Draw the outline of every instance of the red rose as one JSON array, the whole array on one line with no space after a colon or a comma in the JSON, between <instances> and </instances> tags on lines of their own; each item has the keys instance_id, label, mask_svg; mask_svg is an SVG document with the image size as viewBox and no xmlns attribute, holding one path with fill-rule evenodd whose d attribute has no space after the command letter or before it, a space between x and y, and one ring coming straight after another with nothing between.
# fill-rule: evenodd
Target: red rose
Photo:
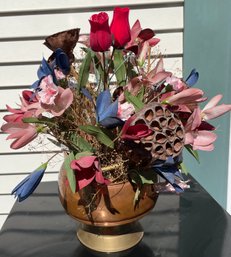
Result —
<instances>
[{"instance_id":1,"label":"red rose","mask_svg":"<svg viewBox=\"0 0 231 257\"><path fill-rule=\"evenodd\" d=\"M129 21L128 18L129 12L129 8L122 8L116 7L114 10L112 23L111 23L110 27L112 35L113 33L114 39L114 47L117 48L122 48L129 42L131 38Z\"/></svg>"},{"instance_id":2,"label":"red rose","mask_svg":"<svg viewBox=\"0 0 231 257\"><path fill-rule=\"evenodd\" d=\"M91 26L90 37L90 46L93 51L99 52L103 52L108 50L112 43L112 38L108 22L108 14L104 12L99 12L101 13L92 15L89 21Z\"/></svg>"}]
</instances>

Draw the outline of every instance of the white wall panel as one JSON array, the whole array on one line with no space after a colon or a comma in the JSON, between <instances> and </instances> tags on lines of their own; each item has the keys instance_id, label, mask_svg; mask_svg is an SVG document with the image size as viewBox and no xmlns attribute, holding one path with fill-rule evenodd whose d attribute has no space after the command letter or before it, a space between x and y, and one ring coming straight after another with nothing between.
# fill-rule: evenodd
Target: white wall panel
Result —
<instances>
[{"instance_id":1,"label":"white wall panel","mask_svg":"<svg viewBox=\"0 0 231 257\"><path fill-rule=\"evenodd\" d=\"M45 135L41 134L35 139L34 139L33 143L27 145L20 149L14 150L14 153L39 152L56 151L54 152L60 151L60 148L54 144L49 141ZM12 152L12 149L10 148L10 144L14 141L10 139L6 141L6 139L8 135L6 134L0 134L0 142L2 142L4 143L1 143L0 154L8 153ZM50 138L54 140L55 139L50 136L49 138ZM1 123L3 123L2 120Z\"/></svg>"},{"instance_id":2,"label":"white wall panel","mask_svg":"<svg viewBox=\"0 0 231 257\"><path fill-rule=\"evenodd\" d=\"M44 40L27 40L29 41L24 41L0 42L0 54L1 58L0 60L0 64L29 62L33 62L35 61L40 62L43 57L47 57L52 53L49 49L43 45ZM156 37L160 39L159 44L154 48L160 49L164 55L173 54L182 54L182 43L183 39L182 38L183 34L178 32L179 33L170 33L172 34L166 33L157 33ZM79 50L78 52L78 47L76 47L75 52L78 57ZM15 69L14 65L7 68L13 70ZM32 74L35 80L36 78L36 74Z\"/></svg>"},{"instance_id":3,"label":"white wall panel","mask_svg":"<svg viewBox=\"0 0 231 257\"><path fill-rule=\"evenodd\" d=\"M41 165L41 164L46 162L53 154L54 153L37 153L33 154L25 153L21 153L19 154L14 154L0 155L0 188L2 183L1 179L1 175L7 174L28 173L32 172L34 170ZM58 171L62 163L63 158L60 154L59 156L49 163L49 165L47 169L48 172L54 171Z\"/></svg>"},{"instance_id":4,"label":"white wall panel","mask_svg":"<svg viewBox=\"0 0 231 257\"><path fill-rule=\"evenodd\" d=\"M168 3L166 4L173 3L179 3L184 1L182 0L177 1L175 0L125 0L121 1L115 0L107 1L109 0L98 0L97 2L94 0L58 0L60 1L54 0L29 0L31 1L25 0L19 0L21 1L13 0L9 0L5 1L0 1L0 8L1 12L25 11L52 10L61 10L69 8L91 8L96 7L94 8L107 7L113 7L118 5L122 6L126 5L127 6L132 6L140 4L144 5L147 4L159 4Z\"/></svg>"},{"instance_id":5,"label":"white wall panel","mask_svg":"<svg viewBox=\"0 0 231 257\"><path fill-rule=\"evenodd\" d=\"M0 176L1 181L0 194L9 194L15 187L18 183L26 177L26 175L3 175L5 176ZM47 173L49 174L44 174L42 181L52 181L57 180L58 174L59 173L53 173L51 174Z\"/></svg>"}]
</instances>

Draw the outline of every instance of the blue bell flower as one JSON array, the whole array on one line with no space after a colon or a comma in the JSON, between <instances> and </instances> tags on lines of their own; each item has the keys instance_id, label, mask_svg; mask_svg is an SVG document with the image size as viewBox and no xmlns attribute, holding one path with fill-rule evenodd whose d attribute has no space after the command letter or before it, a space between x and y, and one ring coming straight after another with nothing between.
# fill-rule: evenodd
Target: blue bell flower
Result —
<instances>
[{"instance_id":1,"label":"blue bell flower","mask_svg":"<svg viewBox=\"0 0 231 257\"><path fill-rule=\"evenodd\" d=\"M183 178L177 164L179 162L175 160L174 161L173 157L168 157L166 161L161 161L159 160L155 162L154 163L152 166L153 170L164 179L173 186L176 192L180 193L184 191L176 182L175 184L175 177L178 177L183 180Z\"/></svg>"},{"instance_id":2,"label":"blue bell flower","mask_svg":"<svg viewBox=\"0 0 231 257\"><path fill-rule=\"evenodd\" d=\"M123 124L124 122L120 119L117 117L118 109L118 100L117 100L113 102L111 100L111 95L109 90L104 90L106 91L101 92L98 97L96 101L96 118L98 123L107 128L115 128L115 127ZM81 91L89 100L93 102L93 99L90 93L86 88L82 88Z\"/></svg>"},{"instance_id":3,"label":"blue bell flower","mask_svg":"<svg viewBox=\"0 0 231 257\"><path fill-rule=\"evenodd\" d=\"M115 127L123 124L124 122L120 119L117 117L118 109L118 100L117 100L113 102L111 100L111 95L109 90L104 90L106 91L101 92L98 97L96 101L96 105L97 121L98 122L103 126L107 128L115 128Z\"/></svg>"},{"instance_id":4,"label":"blue bell flower","mask_svg":"<svg viewBox=\"0 0 231 257\"><path fill-rule=\"evenodd\" d=\"M12 191L11 194L14 194L17 198L19 202L23 201L24 200L32 194L39 184L42 178L47 167L47 163L43 164L34 171L20 182Z\"/></svg>"},{"instance_id":5,"label":"blue bell flower","mask_svg":"<svg viewBox=\"0 0 231 257\"><path fill-rule=\"evenodd\" d=\"M33 83L31 87L36 90L39 90L39 86L41 82L41 80L45 77L49 75L52 75L54 82L56 79L54 81L55 75L54 77L54 72L52 68L44 58L43 57L42 62L37 72L38 80L37 80Z\"/></svg>"},{"instance_id":6,"label":"blue bell flower","mask_svg":"<svg viewBox=\"0 0 231 257\"><path fill-rule=\"evenodd\" d=\"M199 73L195 70L197 69L193 69L185 81L187 85L191 87L192 86L196 84L199 78Z\"/></svg>"},{"instance_id":7,"label":"blue bell flower","mask_svg":"<svg viewBox=\"0 0 231 257\"><path fill-rule=\"evenodd\" d=\"M65 52L60 48L59 48L57 49L56 49L54 53L55 57L55 61L56 65L60 68L63 73L63 74L67 75L70 71L70 66L69 59Z\"/></svg>"}]
</instances>

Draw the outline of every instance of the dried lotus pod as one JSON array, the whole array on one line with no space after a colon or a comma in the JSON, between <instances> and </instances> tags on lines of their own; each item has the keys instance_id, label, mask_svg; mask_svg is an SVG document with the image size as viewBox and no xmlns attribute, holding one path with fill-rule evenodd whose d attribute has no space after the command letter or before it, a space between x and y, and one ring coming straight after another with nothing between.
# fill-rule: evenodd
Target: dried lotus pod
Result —
<instances>
[{"instance_id":1,"label":"dried lotus pod","mask_svg":"<svg viewBox=\"0 0 231 257\"><path fill-rule=\"evenodd\" d=\"M152 162L158 159L161 160L165 160L172 155L173 158L178 156L181 152L183 148L184 144L184 138L185 134L183 125L180 119L173 113L168 109L159 103L155 102L150 102L152 103L147 104L144 108L135 114L135 118L131 124L131 125L140 124L145 124L154 132L150 136L141 139L140 142L148 152L150 152L152 158L151 162Z\"/></svg>"}]
</instances>

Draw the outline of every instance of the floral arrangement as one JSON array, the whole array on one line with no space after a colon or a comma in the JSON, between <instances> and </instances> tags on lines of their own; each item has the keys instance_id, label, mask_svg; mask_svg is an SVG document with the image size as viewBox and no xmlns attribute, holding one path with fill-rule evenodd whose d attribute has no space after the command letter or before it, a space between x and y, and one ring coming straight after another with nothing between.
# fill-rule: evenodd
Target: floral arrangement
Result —
<instances>
[{"instance_id":1,"label":"floral arrangement","mask_svg":"<svg viewBox=\"0 0 231 257\"><path fill-rule=\"evenodd\" d=\"M108 14L104 12L92 15L89 20L90 24L90 36L79 34L79 28L57 33L46 38L44 44L53 51L48 60L43 59L37 73L38 78L33 84L31 88L22 92L18 110L7 106L8 114L4 116L5 123L1 127L2 131L9 134L8 139L12 139L11 148L18 149L30 143L40 134L46 134L51 142L60 147L60 151L65 153L64 166L67 172L67 181L74 193L90 186L105 185L127 181L135 185L137 192L135 201L138 200L144 184L156 184L158 175L164 180L156 186L156 190L160 190L160 186L166 190L181 192L188 186L181 175L184 170L182 151L186 148L197 160L198 156L197 150L211 151L214 147L213 143L216 139L215 128L209 121L231 110L231 105L218 104L223 95L216 95L201 109L199 105L207 100L202 90L194 87L200 74L194 69L187 79L178 78L164 69L164 62L162 57L153 57L151 49L155 47L159 42L152 29L141 27L138 19L130 29L129 20L129 8L123 8L115 7L110 27ZM12 190L12 194L16 195L19 201L26 199L40 183L50 159L34 171ZM74 55L74 50L77 43L81 43L84 56L80 64Z\"/></svg>"}]
</instances>

